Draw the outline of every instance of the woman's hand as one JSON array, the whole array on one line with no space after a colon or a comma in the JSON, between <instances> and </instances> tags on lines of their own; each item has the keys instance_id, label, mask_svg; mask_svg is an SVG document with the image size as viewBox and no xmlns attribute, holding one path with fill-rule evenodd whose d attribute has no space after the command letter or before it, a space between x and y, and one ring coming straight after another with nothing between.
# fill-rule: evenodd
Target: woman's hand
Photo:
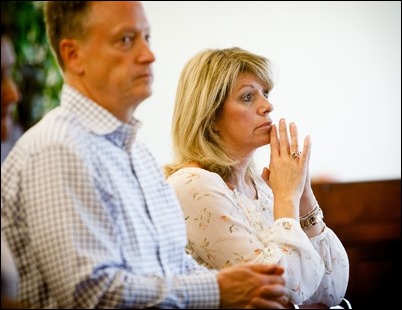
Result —
<instances>
[{"instance_id":1,"label":"woman's hand","mask_svg":"<svg viewBox=\"0 0 402 310\"><path fill-rule=\"evenodd\" d=\"M299 151L297 127L294 123L290 123L289 127L290 135L290 142L289 139L285 119L281 119L279 123L279 138L276 125L272 125L270 141L271 152L269 169L264 168L262 177L272 189L274 196L274 218L289 217L299 219L300 212L299 208L301 198L309 200L312 193L310 184L305 184L308 177L308 167L310 156L311 144L309 135L305 138L302 152Z\"/></svg>"},{"instance_id":2,"label":"woman's hand","mask_svg":"<svg viewBox=\"0 0 402 310\"><path fill-rule=\"evenodd\" d=\"M309 172L309 168L307 168L307 174L304 188L300 201L300 216L302 216L308 213L312 210L313 210L316 204L316 199L312 190L311 183L310 173Z\"/></svg>"}]
</instances>

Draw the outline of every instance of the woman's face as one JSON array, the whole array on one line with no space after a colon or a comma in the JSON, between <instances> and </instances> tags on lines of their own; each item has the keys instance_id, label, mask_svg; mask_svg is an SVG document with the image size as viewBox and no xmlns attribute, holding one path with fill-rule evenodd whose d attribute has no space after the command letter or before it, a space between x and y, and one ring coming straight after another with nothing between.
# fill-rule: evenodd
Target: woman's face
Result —
<instances>
[{"instance_id":1,"label":"woman's face","mask_svg":"<svg viewBox=\"0 0 402 310\"><path fill-rule=\"evenodd\" d=\"M269 85L261 81L256 75L249 73L244 73L240 75L235 84L232 91L224 102L222 114L216 123L214 129L218 131L221 137L234 156L244 157L255 151L259 147L270 143L270 133L272 121L268 114L273 111L273 106L268 100Z\"/></svg>"}]
</instances>

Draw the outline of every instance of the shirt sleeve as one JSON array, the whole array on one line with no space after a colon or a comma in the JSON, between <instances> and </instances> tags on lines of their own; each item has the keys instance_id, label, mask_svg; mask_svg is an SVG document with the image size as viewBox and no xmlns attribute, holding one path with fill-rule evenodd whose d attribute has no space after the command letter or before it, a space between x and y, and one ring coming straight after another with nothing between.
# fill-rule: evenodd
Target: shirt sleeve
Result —
<instances>
[{"instance_id":1,"label":"shirt sleeve","mask_svg":"<svg viewBox=\"0 0 402 310\"><path fill-rule=\"evenodd\" d=\"M294 219L286 218L279 219L274 222L272 216L270 224L261 220L261 212L250 205L246 205L246 201L239 198L236 193L230 190L218 175L201 169L181 169L167 180L174 188L182 206L187 225L187 230L189 242L188 248L190 253L197 259L204 262L208 267L219 269L243 262L253 262L278 263L285 267L285 277L291 300L299 305L310 298L318 288L324 275L324 261L311 242L298 223Z\"/></svg>"},{"instance_id":2,"label":"shirt sleeve","mask_svg":"<svg viewBox=\"0 0 402 310\"><path fill-rule=\"evenodd\" d=\"M26 218L29 219L30 253L35 258L40 276L47 285L49 296L56 296L58 305L64 308L142 308L151 307L184 308L197 306L204 307L216 307L219 303L219 292L215 271L203 272L187 259L187 273L170 275L165 277L156 275L129 267L124 258L119 226L114 220L118 211L115 205L106 203L110 194L98 184L95 171L88 159L90 155L66 145L53 145L28 159L21 175L21 198L25 205Z\"/></svg>"},{"instance_id":3,"label":"shirt sleeve","mask_svg":"<svg viewBox=\"0 0 402 310\"><path fill-rule=\"evenodd\" d=\"M345 295L347 289L349 278L349 263L348 256L344 247L339 239L334 232L330 228L326 227L322 233L310 239L314 247L324 263L325 271L318 289L304 304L313 304L320 302L330 306L334 306L340 304Z\"/></svg>"}]
</instances>

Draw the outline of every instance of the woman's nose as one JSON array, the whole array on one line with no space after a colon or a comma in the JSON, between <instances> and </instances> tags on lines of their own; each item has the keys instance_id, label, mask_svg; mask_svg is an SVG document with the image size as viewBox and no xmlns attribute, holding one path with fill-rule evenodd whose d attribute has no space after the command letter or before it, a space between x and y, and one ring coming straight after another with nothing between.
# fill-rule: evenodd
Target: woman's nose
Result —
<instances>
[{"instance_id":1,"label":"woman's nose","mask_svg":"<svg viewBox=\"0 0 402 310\"><path fill-rule=\"evenodd\" d=\"M261 114L266 114L270 113L274 110L274 106L267 100L265 100L265 101L262 105L259 110Z\"/></svg>"}]
</instances>

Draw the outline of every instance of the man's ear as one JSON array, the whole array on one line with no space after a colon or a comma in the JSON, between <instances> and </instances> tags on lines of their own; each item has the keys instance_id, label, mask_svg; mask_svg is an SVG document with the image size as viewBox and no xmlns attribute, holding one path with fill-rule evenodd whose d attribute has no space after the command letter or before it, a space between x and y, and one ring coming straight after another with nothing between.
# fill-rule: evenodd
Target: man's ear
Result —
<instances>
[{"instance_id":1,"label":"man's ear","mask_svg":"<svg viewBox=\"0 0 402 310\"><path fill-rule=\"evenodd\" d=\"M80 55L80 47L79 42L75 39L62 39L59 45L60 53L64 63L65 69L73 72L78 75L84 74L84 69Z\"/></svg>"}]
</instances>

